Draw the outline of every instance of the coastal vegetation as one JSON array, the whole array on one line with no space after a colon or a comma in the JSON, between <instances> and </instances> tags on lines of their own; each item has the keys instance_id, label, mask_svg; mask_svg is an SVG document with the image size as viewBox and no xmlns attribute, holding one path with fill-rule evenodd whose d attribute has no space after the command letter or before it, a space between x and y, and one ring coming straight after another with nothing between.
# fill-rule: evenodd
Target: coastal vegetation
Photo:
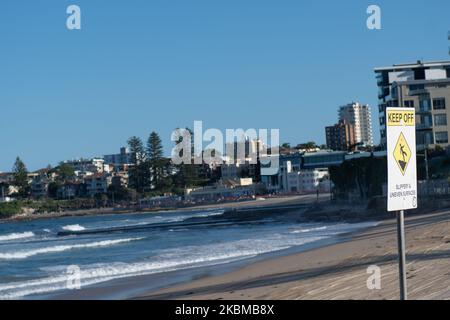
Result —
<instances>
[{"instance_id":1,"label":"coastal vegetation","mask_svg":"<svg viewBox=\"0 0 450 320\"><path fill-rule=\"evenodd\" d=\"M16 215L22 212L22 207L21 203L20 203L16 201L12 202L6 202L0 203L0 219L8 218L12 216Z\"/></svg>"},{"instance_id":2,"label":"coastal vegetation","mask_svg":"<svg viewBox=\"0 0 450 320\"><path fill-rule=\"evenodd\" d=\"M169 194L173 194L182 195L184 188L188 187L203 186L218 180L219 176L217 172L213 172L209 166L204 164L188 164L174 165L169 158L163 157L163 151L162 142L159 135L155 132L151 132L149 136L145 147L141 138L135 136L128 138L128 145L130 152L132 165L129 170L129 187L135 190L139 195L154 196Z\"/></svg>"},{"instance_id":3,"label":"coastal vegetation","mask_svg":"<svg viewBox=\"0 0 450 320\"><path fill-rule=\"evenodd\" d=\"M382 158L369 157L365 158L361 158L344 161L340 166L334 166L330 168L330 177L335 187L335 195L337 199L348 199L350 194L354 194L361 199L368 199L374 196L378 196L382 194L382 186L387 180L386 157Z\"/></svg>"}]
</instances>

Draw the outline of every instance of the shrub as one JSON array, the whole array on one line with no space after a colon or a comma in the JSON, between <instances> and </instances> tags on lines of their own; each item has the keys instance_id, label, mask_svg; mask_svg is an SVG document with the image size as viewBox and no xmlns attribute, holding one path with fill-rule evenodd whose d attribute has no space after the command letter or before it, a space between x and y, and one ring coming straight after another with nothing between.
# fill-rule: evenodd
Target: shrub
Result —
<instances>
[{"instance_id":1,"label":"shrub","mask_svg":"<svg viewBox=\"0 0 450 320\"><path fill-rule=\"evenodd\" d=\"M22 207L20 203L15 201L13 202L6 202L0 203L0 218L7 218L20 213L22 212Z\"/></svg>"}]
</instances>

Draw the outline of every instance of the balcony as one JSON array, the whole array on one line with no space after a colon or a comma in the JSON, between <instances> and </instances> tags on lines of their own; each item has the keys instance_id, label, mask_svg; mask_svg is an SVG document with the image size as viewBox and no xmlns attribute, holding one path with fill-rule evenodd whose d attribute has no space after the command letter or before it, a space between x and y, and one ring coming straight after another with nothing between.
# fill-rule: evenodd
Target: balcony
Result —
<instances>
[{"instance_id":1,"label":"balcony","mask_svg":"<svg viewBox=\"0 0 450 320\"><path fill-rule=\"evenodd\" d=\"M419 123L421 124L416 124L416 129L419 130L431 130L433 126L432 125L431 123Z\"/></svg>"},{"instance_id":2,"label":"balcony","mask_svg":"<svg viewBox=\"0 0 450 320\"><path fill-rule=\"evenodd\" d=\"M431 115L431 109L421 108L417 109L416 107L416 114L422 114L420 115L429 114Z\"/></svg>"}]
</instances>

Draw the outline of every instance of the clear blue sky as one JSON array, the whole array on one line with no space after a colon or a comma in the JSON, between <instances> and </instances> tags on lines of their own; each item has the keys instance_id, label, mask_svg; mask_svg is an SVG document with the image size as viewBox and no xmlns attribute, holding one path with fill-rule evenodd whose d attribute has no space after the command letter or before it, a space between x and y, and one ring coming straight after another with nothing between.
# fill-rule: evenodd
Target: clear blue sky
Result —
<instances>
[{"instance_id":1,"label":"clear blue sky","mask_svg":"<svg viewBox=\"0 0 450 320\"><path fill-rule=\"evenodd\" d=\"M385 1L344 0L340 1L186 0L137 0L129 1L57 0L37 1L9 0L0 2L0 171L10 171L16 155L20 155L31 170L76 157L88 157L117 152L130 136L135 135L146 138L153 129L161 134L167 155L171 149L170 134L175 127L193 126L193 120L202 120L207 128L279 128L282 142L296 143L311 140L324 143L324 126L336 123L338 106L355 100L372 105L375 141L379 140L377 111L377 89L373 71L374 67L419 60L449 59L447 33L450 29L450 2L446 0L412 1L403 0ZM366 28L366 9L369 4L378 4L382 10L382 31L371 31ZM66 30L66 7L71 4L80 5L82 12L82 31Z\"/></svg>"}]
</instances>

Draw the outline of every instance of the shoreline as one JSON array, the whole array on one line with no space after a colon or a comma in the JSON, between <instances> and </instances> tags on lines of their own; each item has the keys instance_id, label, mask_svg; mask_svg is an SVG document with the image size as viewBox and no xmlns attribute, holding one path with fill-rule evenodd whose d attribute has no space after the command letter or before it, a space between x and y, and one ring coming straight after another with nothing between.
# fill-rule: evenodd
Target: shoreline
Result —
<instances>
[{"instance_id":1,"label":"shoreline","mask_svg":"<svg viewBox=\"0 0 450 320\"><path fill-rule=\"evenodd\" d=\"M263 216L268 212L288 221L300 223L304 222L327 223L377 222L378 226L364 226L360 229L336 235L317 241L241 259L228 261L219 261L215 264L191 267L185 269L171 270L153 274L125 276L91 285L75 291L62 291L41 295L33 295L24 299L233 299L378 299L395 299L395 292L399 288L390 286L389 291L376 297L368 296L367 288L362 287L367 279L366 269L371 263L378 262L391 278L390 283L396 283L396 246L396 226L394 218L386 219L380 213L377 219L371 219L372 214L361 210L357 205L350 208L339 207L323 198L318 205L314 197L302 197L300 206L299 197L285 197L277 204L259 201L232 203L227 213L230 218L241 216ZM423 234L437 234L422 241L420 249L428 252L434 250L435 242L443 240L437 244L439 248L447 245L450 252L450 209L425 214L411 213L406 217L407 251L417 244L409 242L411 237L416 238ZM345 286L346 290L341 289L342 293L330 292L323 292L319 295L311 294L326 286L330 281L337 287ZM342 212L347 213L352 211L359 213L359 217L350 221L345 219L345 213L339 221L334 218ZM359 281L349 284L334 277L347 278ZM306 220L298 210L309 213ZM441 279L442 273L439 278L439 283L450 285ZM438 295L446 297L437 286ZM323 214L330 208L336 209L330 211L328 216ZM316 215L316 221L310 221L311 215ZM205 206L200 210L217 209ZM422 228L420 232L413 230L417 227ZM442 256L450 258L450 253ZM444 224L445 229L438 229ZM354 295L347 294L354 291ZM438 269L443 270L440 264Z\"/></svg>"},{"instance_id":2,"label":"shoreline","mask_svg":"<svg viewBox=\"0 0 450 320\"><path fill-rule=\"evenodd\" d=\"M398 295L398 277L396 227L395 219L377 221L378 225L344 233L314 242L235 261L222 262L212 265L200 266L145 275L126 276L102 282L73 291L61 291L47 294L24 297L26 299L164 299L224 299L228 300L255 299L396 299ZM410 295L413 300L425 297L440 299L450 299L450 273L448 273L448 260L450 256L450 210L442 210L438 212L419 215L407 215L406 224L408 281L411 277L420 280L418 293ZM383 278L383 290L369 291L366 286L367 276L367 267L374 264L381 267ZM417 270L426 270L420 277L416 274ZM427 286L429 281L435 282L435 287ZM430 275L429 279L422 275ZM430 257L422 256L429 253Z\"/></svg>"},{"instance_id":3,"label":"shoreline","mask_svg":"<svg viewBox=\"0 0 450 320\"><path fill-rule=\"evenodd\" d=\"M233 209L256 208L281 204L287 205L288 204L305 204L305 199L310 204L315 202L316 198L316 194L307 194L303 195L290 195L270 198L266 198L263 200L255 200L232 202L217 203L193 206L174 208L157 208L141 209L137 210L133 208L103 208L58 212L54 212L38 214L20 214L12 217L0 219L0 224L6 222L24 222L45 219L54 219L66 217L76 217L102 215L114 215L136 213L136 214L155 213L161 213L174 211L185 212L201 210L228 209L233 210ZM330 196L327 194L319 195L319 203L324 201Z\"/></svg>"},{"instance_id":4,"label":"shoreline","mask_svg":"<svg viewBox=\"0 0 450 320\"><path fill-rule=\"evenodd\" d=\"M209 299L213 300L272 299L398 299L398 277L396 227L395 219L381 221L378 226L344 236L348 239L338 243L302 252L269 259L253 263L231 272L195 280L188 283L173 286L162 289L150 291L145 294L138 295L133 299L180 299L184 300ZM450 275L449 271L450 245L450 211L445 210L440 212L414 216L407 216L406 224L407 264L408 283L410 290L410 299L450 299ZM368 290L367 285L368 274L367 267L376 265L381 269L381 290Z\"/></svg>"},{"instance_id":5,"label":"shoreline","mask_svg":"<svg viewBox=\"0 0 450 320\"><path fill-rule=\"evenodd\" d=\"M326 238L280 250L259 254L255 256L229 261L219 262L216 264L190 267L185 269L170 270L153 274L133 275L109 280L88 286L79 290L58 292L41 295L26 297L28 299L72 300L85 299L137 299L141 296L145 295L149 292L154 292L188 284L194 281L211 277L221 276L229 273L236 272L253 264L280 258L310 251L347 241L365 230L373 228L372 226L357 230L339 234Z\"/></svg>"}]
</instances>

